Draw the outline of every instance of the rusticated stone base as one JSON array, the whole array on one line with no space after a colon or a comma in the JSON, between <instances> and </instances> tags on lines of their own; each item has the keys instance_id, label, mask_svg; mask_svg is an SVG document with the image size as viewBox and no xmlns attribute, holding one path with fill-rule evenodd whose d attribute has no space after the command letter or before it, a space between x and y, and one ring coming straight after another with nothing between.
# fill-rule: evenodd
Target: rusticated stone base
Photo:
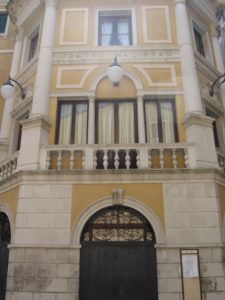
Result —
<instances>
[{"instance_id":1,"label":"rusticated stone base","mask_svg":"<svg viewBox=\"0 0 225 300\"><path fill-rule=\"evenodd\" d=\"M7 291L7 300L74 300L78 299L79 281L79 249L64 249L42 248L11 248L10 253L8 270Z\"/></svg>"}]
</instances>

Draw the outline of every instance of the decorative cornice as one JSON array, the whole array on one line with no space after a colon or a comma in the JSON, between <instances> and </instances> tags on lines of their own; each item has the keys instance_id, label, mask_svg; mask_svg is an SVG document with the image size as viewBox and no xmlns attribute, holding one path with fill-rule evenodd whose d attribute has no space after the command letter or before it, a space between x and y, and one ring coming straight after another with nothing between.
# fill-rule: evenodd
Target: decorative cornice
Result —
<instances>
[{"instance_id":1,"label":"decorative cornice","mask_svg":"<svg viewBox=\"0 0 225 300\"><path fill-rule=\"evenodd\" d=\"M178 48L135 48L128 48L98 49L85 49L73 50L75 49L68 50L56 48L53 51L53 64L73 64L104 63L111 63L114 57L117 56L120 63L133 62L143 63L150 62L180 62L180 54Z\"/></svg>"},{"instance_id":2,"label":"decorative cornice","mask_svg":"<svg viewBox=\"0 0 225 300\"><path fill-rule=\"evenodd\" d=\"M195 113L191 113L187 115L186 115L184 119L184 121L185 129L186 129L192 125L198 125L210 127L212 126L212 123L214 119L208 116L203 115Z\"/></svg>"}]
</instances>

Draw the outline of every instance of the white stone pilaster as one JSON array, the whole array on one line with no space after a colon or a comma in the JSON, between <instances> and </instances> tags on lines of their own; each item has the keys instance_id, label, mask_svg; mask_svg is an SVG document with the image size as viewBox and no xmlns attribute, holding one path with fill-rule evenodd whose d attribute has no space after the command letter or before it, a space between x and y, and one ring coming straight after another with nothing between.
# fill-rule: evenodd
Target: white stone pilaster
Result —
<instances>
[{"instance_id":1,"label":"white stone pilaster","mask_svg":"<svg viewBox=\"0 0 225 300\"><path fill-rule=\"evenodd\" d=\"M13 108L13 97L12 97L8 99L5 99L5 103L4 108L1 125L0 138L0 160L4 159L7 154L8 149L8 145L9 133L11 119L10 114ZM13 79L17 76L19 68L20 61L22 48L22 41L23 33L21 30L17 30L16 38L15 43L12 62L10 73L10 75Z\"/></svg>"},{"instance_id":2,"label":"white stone pilaster","mask_svg":"<svg viewBox=\"0 0 225 300\"><path fill-rule=\"evenodd\" d=\"M57 6L58 0L45 0L45 10L43 27L41 41L40 45L39 58L36 78L34 90L32 109L31 114L31 118L38 115L44 116L42 115L48 116L49 104L49 95L51 79L52 65L52 53L54 45L55 35L56 22Z\"/></svg>"},{"instance_id":3,"label":"white stone pilaster","mask_svg":"<svg viewBox=\"0 0 225 300\"><path fill-rule=\"evenodd\" d=\"M194 54L189 24L186 6L186 0L173 0L175 6L176 24L177 36L178 44L180 48L181 64L182 75L184 91L185 113L187 114L191 113L195 113L202 114L203 113L201 97L196 67Z\"/></svg>"},{"instance_id":4,"label":"white stone pilaster","mask_svg":"<svg viewBox=\"0 0 225 300\"><path fill-rule=\"evenodd\" d=\"M145 126L144 117L144 108L143 97L141 95L137 95L137 104L138 122L138 129L139 143L142 144L146 142Z\"/></svg>"},{"instance_id":5,"label":"white stone pilaster","mask_svg":"<svg viewBox=\"0 0 225 300\"><path fill-rule=\"evenodd\" d=\"M95 142L95 96L90 96L89 99L89 106L88 123L88 144L94 144Z\"/></svg>"},{"instance_id":6,"label":"white stone pilaster","mask_svg":"<svg viewBox=\"0 0 225 300\"><path fill-rule=\"evenodd\" d=\"M212 128L212 123L213 119L203 115L203 111L201 95L196 65L190 30L186 4L186 0L173 0L175 8L176 21L177 37L178 44L180 49L181 66L184 94L185 113L184 126L185 124L186 139L187 143L193 144L192 151L189 152L190 157L191 167L196 168L218 168L218 163Z\"/></svg>"},{"instance_id":7,"label":"white stone pilaster","mask_svg":"<svg viewBox=\"0 0 225 300\"><path fill-rule=\"evenodd\" d=\"M218 71L223 74L224 73L224 69L222 55L220 48L219 42L217 29L216 28L216 24L211 24L210 28L211 30L211 35L213 48L214 54L216 65Z\"/></svg>"},{"instance_id":8,"label":"white stone pilaster","mask_svg":"<svg viewBox=\"0 0 225 300\"><path fill-rule=\"evenodd\" d=\"M45 9L43 26L40 47L36 78L35 83L32 107L30 119L23 122L23 127L20 153L18 161L18 169L39 169L40 153L41 153L40 148L43 145L48 144L48 135L50 126L51 126L48 115L49 111L49 97L51 81L52 65L52 54L54 45L56 24L57 6L58 0L45 0ZM28 154L27 149L30 149Z\"/></svg>"}]
</instances>

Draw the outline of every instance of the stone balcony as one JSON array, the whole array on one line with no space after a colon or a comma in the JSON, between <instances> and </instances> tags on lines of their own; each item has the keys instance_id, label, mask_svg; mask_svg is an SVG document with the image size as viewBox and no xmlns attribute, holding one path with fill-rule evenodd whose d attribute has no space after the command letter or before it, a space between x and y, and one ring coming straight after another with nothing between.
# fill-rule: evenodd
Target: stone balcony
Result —
<instances>
[{"instance_id":1,"label":"stone balcony","mask_svg":"<svg viewBox=\"0 0 225 300\"><path fill-rule=\"evenodd\" d=\"M128 145L90 145L82 146L70 145L66 146L58 145L50 145L42 147L40 155L41 158L40 163L40 169L43 170L92 170L100 169L107 170L113 170L123 169L127 170L134 169L143 169L147 170L156 169L184 169L189 167L189 145L180 143L178 144L146 144L142 145L138 144Z\"/></svg>"}]
</instances>

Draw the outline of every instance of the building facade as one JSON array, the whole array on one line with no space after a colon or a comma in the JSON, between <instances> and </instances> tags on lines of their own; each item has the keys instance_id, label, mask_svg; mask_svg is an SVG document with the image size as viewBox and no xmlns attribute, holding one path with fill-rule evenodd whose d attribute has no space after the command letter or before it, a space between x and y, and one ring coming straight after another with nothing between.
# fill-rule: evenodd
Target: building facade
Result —
<instances>
[{"instance_id":1,"label":"building facade","mask_svg":"<svg viewBox=\"0 0 225 300\"><path fill-rule=\"evenodd\" d=\"M128 0L120 2L112 0L1 0L0 27L3 32L0 36L0 81L2 86L9 76L20 84L10 81L14 86L14 94L5 93L5 99L1 98L0 164L0 219L1 299L14 300L95 300L99 299L162 300L221 300L225 298L225 264L224 260L225 226L225 136L224 113L225 97L217 84L213 96L209 95L210 84L224 72L217 31L216 4L209 0ZM110 82L107 71L116 56L124 74L116 86Z\"/></svg>"},{"instance_id":2,"label":"building facade","mask_svg":"<svg viewBox=\"0 0 225 300\"><path fill-rule=\"evenodd\" d=\"M221 35L220 39L220 43L222 54L224 66L225 64L225 10L223 10L225 9L221 10L220 17L220 33Z\"/></svg>"}]
</instances>

